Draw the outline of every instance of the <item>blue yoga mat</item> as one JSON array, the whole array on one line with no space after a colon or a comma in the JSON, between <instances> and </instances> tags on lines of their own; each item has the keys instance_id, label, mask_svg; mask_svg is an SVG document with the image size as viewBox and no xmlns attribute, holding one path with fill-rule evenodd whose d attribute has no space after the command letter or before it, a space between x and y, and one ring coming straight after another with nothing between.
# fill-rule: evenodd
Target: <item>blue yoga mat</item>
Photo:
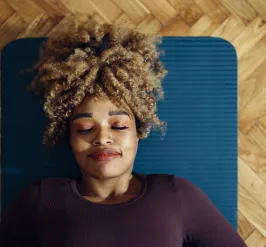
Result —
<instances>
[{"instance_id":1,"label":"blue yoga mat","mask_svg":"<svg viewBox=\"0 0 266 247\"><path fill-rule=\"evenodd\" d=\"M153 130L148 138L140 143L134 166L134 172L146 174L173 174L188 179L203 190L237 231L237 59L234 47L224 39L209 37L165 37L159 47L166 52L160 57L168 72L163 84L166 99L158 104L158 114L160 119L169 123L165 138L161 140L161 132ZM6 211L21 189L38 179L50 177L66 177L75 178L80 174L72 153L64 139L60 146L53 149L45 147L42 143L42 136L48 121L43 112L39 98L25 92L25 87L31 80L36 72L21 76L18 72L22 69L30 67L40 58L38 53L41 42L48 38L26 38L10 42L3 50L1 54L2 88L2 171L1 215Z\"/></svg>"}]
</instances>

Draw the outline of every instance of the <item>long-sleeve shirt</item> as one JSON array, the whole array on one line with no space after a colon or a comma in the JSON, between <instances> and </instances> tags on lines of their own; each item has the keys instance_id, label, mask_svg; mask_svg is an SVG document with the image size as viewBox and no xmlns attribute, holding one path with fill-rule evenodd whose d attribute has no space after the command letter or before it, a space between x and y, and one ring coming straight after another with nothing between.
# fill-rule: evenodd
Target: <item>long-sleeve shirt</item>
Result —
<instances>
[{"instance_id":1,"label":"long-sleeve shirt","mask_svg":"<svg viewBox=\"0 0 266 247\"><path fill-rule=\"evenodd\" d=\"M118 204L102 204L89 201L78 192L76 185L76 179L64 178L48 178L39 180L32 183L26 188L22 190L17 198L3 216L0 226L0 247L7 247L88 247L189 247L248 247L231 225L202 190L187 179L175 175L165 174L152 174L144 175L132 172L144 183L140 194L129 201Z\"/></svg>"}]
</instances>

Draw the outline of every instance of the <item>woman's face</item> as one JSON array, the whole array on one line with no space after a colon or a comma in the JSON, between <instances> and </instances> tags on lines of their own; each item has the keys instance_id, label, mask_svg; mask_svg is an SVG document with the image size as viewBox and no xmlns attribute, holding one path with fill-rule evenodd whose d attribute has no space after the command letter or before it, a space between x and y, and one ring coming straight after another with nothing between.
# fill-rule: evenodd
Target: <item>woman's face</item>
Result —
<instances>
[{"instance_id":1,"label":"woman's face","mask_svg":"<svg viewBox=\"0 0 266 247\"><path fill-rule=\"evenodd\" d=\"M81 104L74 109L73 114L70 120L70 137L69 142L79 167L83 175L101 179L115 177L119 176L125 173L131 173L137 151L139 138L137 136L135 117L131 118L128 111L128 115L116 112L121 111L127 112L123 109L119 109L110 101L106 98L102 98L96 102L93 102L91 97L86 97ZM108 162L98 161L88 156L97 149L110 148L114 149L122 155ZM124 129L116 129L116 128L127 127Z\"/></svg>"}]
</instances>

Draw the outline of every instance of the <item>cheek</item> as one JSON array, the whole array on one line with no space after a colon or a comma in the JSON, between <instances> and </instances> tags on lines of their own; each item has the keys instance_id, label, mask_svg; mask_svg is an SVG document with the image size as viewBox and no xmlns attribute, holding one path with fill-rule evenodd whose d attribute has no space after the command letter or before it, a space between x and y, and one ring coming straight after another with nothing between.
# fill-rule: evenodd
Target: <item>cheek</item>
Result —
<instances>
[{"instance_id":1,"label":"cheek","mask_svg":"<svg viewBox=\"0 0 266 247\"><path fill-rule=\"evenodd\" d=\"M121 143L121 149L127 152L133 153L134 154L137 150L138 146L138 142L136 137L134 137L131 135L126 137L125 137Z\"/></svg>"},{"instance_id":2,"label":"cheek","mask_svg":"<svg viewBox=\"0 0 266 247\"><path fill-rule=\"evenodd\" d=\"M84 139L79 137L74 134L75 135L72 135L70 139L72 148L73 151L77 153L80 153L84 151L88 148L88 144Z\"/></svg>"}]
</instances>

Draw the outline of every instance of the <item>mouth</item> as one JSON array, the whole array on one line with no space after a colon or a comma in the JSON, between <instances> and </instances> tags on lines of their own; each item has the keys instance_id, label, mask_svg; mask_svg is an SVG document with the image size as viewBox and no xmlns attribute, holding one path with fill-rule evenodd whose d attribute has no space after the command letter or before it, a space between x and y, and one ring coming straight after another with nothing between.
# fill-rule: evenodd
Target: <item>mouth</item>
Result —
<instances>
[{"instance_id":1,"label":"mouth","mask_svg":"<svg viewBox=\"0 0 266 247\"><path fill-rule=\"evenodd\" d=\"M104 154L92 155L88 157L98 161L109 161L119 157L121 155L117 153L118 154Z\"/></svg>"}]
</instances>

